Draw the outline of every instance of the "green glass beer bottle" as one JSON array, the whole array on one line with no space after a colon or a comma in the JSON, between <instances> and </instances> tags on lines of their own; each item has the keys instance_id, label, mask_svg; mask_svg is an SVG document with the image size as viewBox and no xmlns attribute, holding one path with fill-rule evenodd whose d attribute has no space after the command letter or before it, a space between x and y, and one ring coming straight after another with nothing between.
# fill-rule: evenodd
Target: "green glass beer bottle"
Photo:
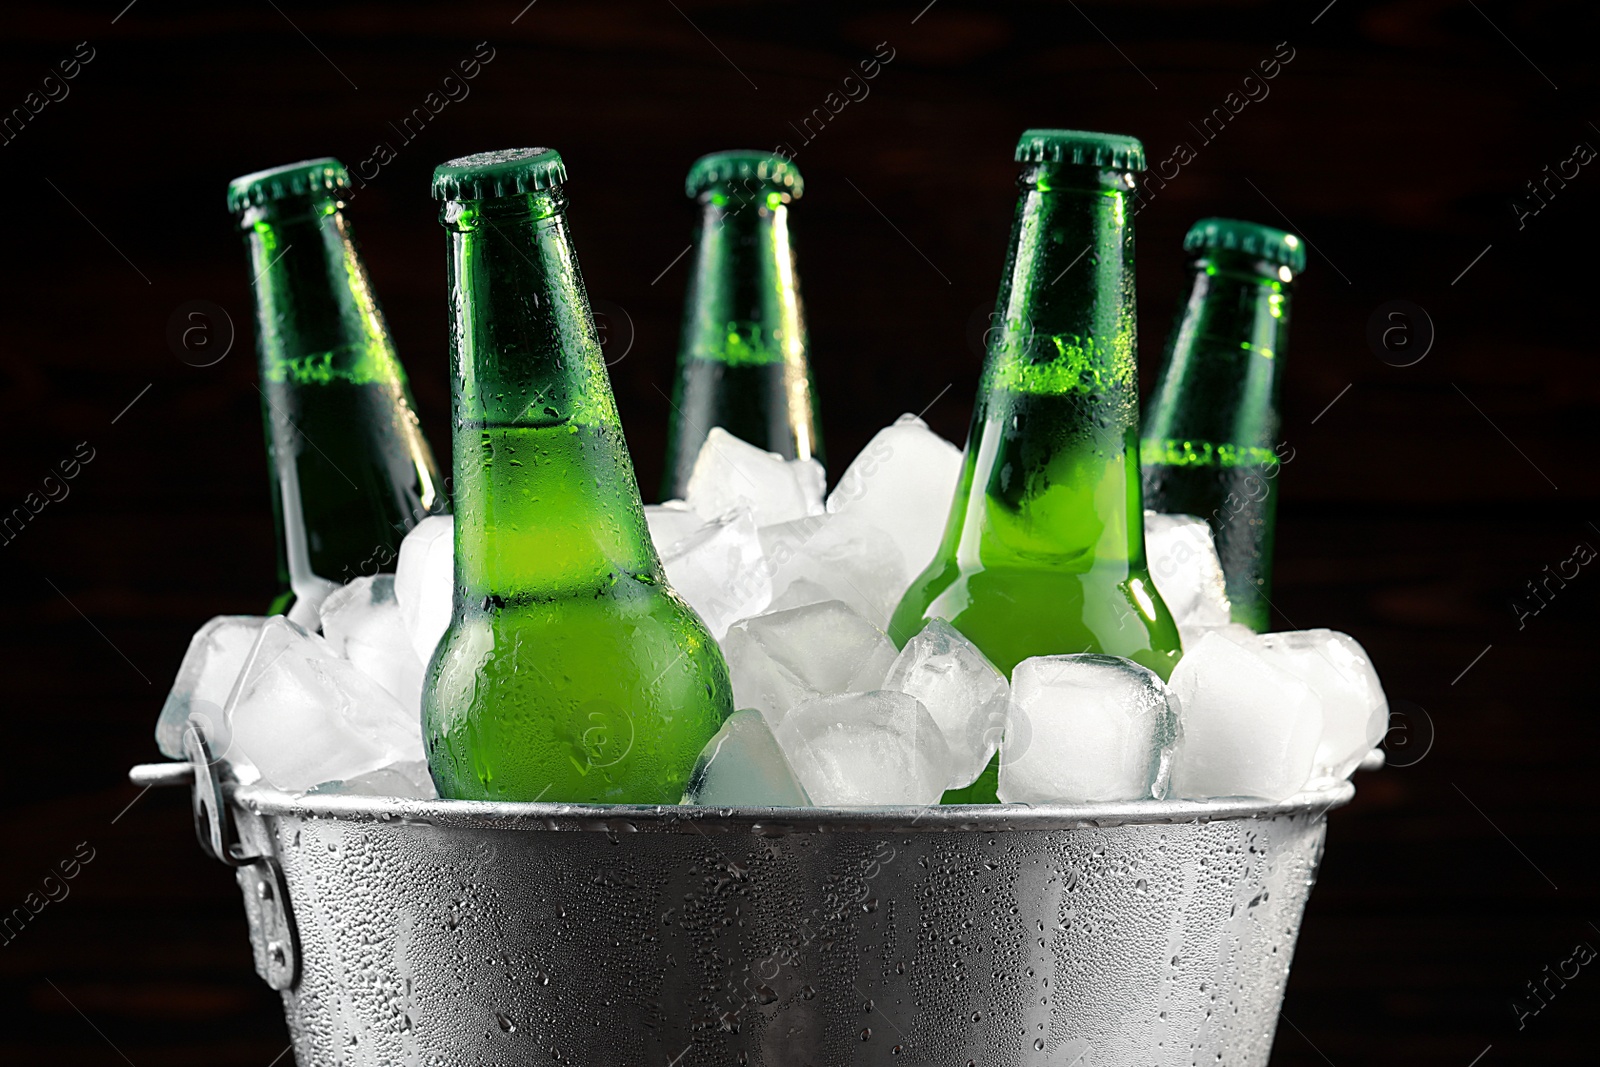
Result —
<instances>
[{"instance_id":1,"label":"green glass beer bottle","mask_svg":"<svg viewBox=\"0 0 1600 1067\"><path fill-rule=\"evenodd\" d=\"M731 711L731 686L720 650L697 615L669 587L649 536L639 493L567 225L564 163L553 149L520 149L467 156L438 166L432 182L448 237L454 399L455 582L453 618L433 657L423 694L423 732L433 779L445 798L654 804L678 802L701 750Z\"/></svg>"},{"instance_id":2,"label":"green glass beer bottle","mask_svg":"<svg viewBox=\"0 0 1600 1067\"><path fill-rule=\"evenodd\" d=\"M394 567L402 537L426 515L448 510L446 493L416 415L409 388L342 208L349 177L337 159L321 158L241 176L230 183L226 200L246 239L257 324L261 392L277 528L280 590L268 613L285 612L298 597L313 608L330 586Z\"/></svg>"},{"instance_id":3,"label":"green glass beer bottle","mask_svg":"<svg viewBox=\"0 0 1600 1067\"><path fill-rule=\"evenodd\" d=\"M890 636L902 645L930 618L946 618L1008 675L1020 660L1038 655L1097 652L1127 657L1167 678L1181 653L1177 630L1146 569L1137 455L1138 429L1132 212L1134 173L1144 168L1143 146L1132 137L1067 130L1028 130L1017 144L1021 194L958 486L938 556L911 585L890 623ZM993 803L996 799L997 761L971 787L945 793L946 803Z\"/></svg>"},{"instance_id":4,"label":"green glass beer bottle","mask_svg":"<svg viewBox=\"0 0 1600 1067\"><path fill-rule=\"evenodd\" d=\"M735 436L788 459L823 458L814 381L807 355L807 337L789 230L789 204L802 196L803 184L798 168L783 157L760 152L734 151L705 155L692 166L686 180L686 193L700 204L701 218L681 337L663 488L664 499L683 497L696 457L711 428L719 426Z\"/></svg>"},{"instance_id":5,"label":"green glass beer bottle","mask_svg":"<svg viewBox=\"0 0 1600 1067\"><path fill-rule=\"evenodd\" d=\"M1287 338L1290 288L1307 261L1302 240L1276 228L1236 220L1212 218L1198 221L1185 236L1184 250L1193 253L1191 284L1166 351L1165 360L1145 414L1140 451L1145 504L1158 511L1203 516L1213 530L1235 621L1260 632L1269 629L1271 572L1276 504L1278 405Z\"/></svg>"}]
</instances>

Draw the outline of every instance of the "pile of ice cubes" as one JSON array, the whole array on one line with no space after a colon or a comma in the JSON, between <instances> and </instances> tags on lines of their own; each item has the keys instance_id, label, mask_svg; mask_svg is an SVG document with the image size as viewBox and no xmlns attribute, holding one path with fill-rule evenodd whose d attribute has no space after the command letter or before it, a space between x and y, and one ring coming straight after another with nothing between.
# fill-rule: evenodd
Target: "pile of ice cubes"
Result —
<instances>
[{"instance_id":1,"label":"pile of ice cubes","mask_svg":"<svg viewBox=\"0 0 1600 1067\"><path fill-rule=\"evenodd\" d=\"M826 806L938 803L945 790L966 787L999 752L999 799L1038 804L1239 796L1282 801L1321 780L1346 777L1387 729L1387 704L1370 661L1353 638L1325 630L1259 635L1231 621L1222 568L1207 524L1190 516L1146 514L1147 555L1152 576L1179 626L1187 653L1168 682L1127 659L1091 654L1038 657L1018 664L1009 680L948 622L932 620L898 652L883 630L906 588L937 551L962 464L959 451L915 417L905 416L875 436L824 500L822 469L813 461L786 461L714 429L699 457L685 499L645 509L670 581L711 627L728 660L736 704L741 710L704 752L685 800L712 805L793 804L798 794Z\"/></svg>"},{"instance_id":2,"label":"pile of ice cubes","mask_svg":"<svg viewBox=\"0 0 1600 1067\"><path fill-rule=\"evenodd\" d=\"M279 789L431 799L436 796L422 748L420 701L425 667L448 623L452 606L453 526L449 515L424 519L403 541L396 573L364 576L332 589L319 604L302 596L291 617L220 616L209 621L192 639L157 725L157 743L165 755L184 759L183 736L191 721L201 727L214 757L227 760L239 781L263 780Z\"/></svg>"},{"instance_id":3,"label":"pile of ice cubes","mask_svg":"<svg viewBox=\"0 0 1600 1067\"><path fill-rule=\"evenodd\" d=\"M1211 531L1199 518L1146 513L1146 548L1151 575L1180 628L1185 654L1167 682L1132 661L1092 653L1025 659L1008 679L950 624L934 619L898 650L884 631L902 594L937 551L962 464L960 451L909 414L877 434L826 496L823 468L813 460L786 461L714 428L699 455L684 500L645 507L649 529L672 586L700 615L726 654L737 709L701 755L683 802L718 806L927 805L977 779L998 752L1000 800L1033 804L1229 797L1279 800L1348 775L1387 730L1387 702L1369 659L1353 638L1326 630L1260 635L1233 623ZM423 670L450 618L453 530L448 516L428 518L405 538L395 575L366 576L330 593L301 621L220 616L195 636L157 730L164 753L182 757L182 732L193 717L243 781L260 777L279 789L432 797L419 734Z\"/></svg>"}]
</instances>

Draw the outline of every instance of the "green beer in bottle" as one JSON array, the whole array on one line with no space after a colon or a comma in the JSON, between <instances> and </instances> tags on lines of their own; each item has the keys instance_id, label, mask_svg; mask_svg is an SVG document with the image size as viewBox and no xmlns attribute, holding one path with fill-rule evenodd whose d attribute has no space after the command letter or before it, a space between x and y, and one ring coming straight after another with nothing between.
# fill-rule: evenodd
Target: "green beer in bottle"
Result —
<instances>
[{"instance_id":1,"label":"green beer in bottle","mask_svg":"<svg viewBox=\"0 0 1600 1067\"><path fill-rule=\"evenodd\" d=\"M437 167L432 183L448 238L454 398L455 584L453 618L433 657L423 693L423 732L434 782L443 798L653 804L678 802L700 751L733 708L726 663L702 621L669 587L652 544L566 219L565 165L553 149L520 149L467 156Z\"/></svg>"},{"instance_id":2,"label":"green beer in bottle","mask_svg":"<svg viewBox=\"0 0 1600 1067\"><path fill-rule=\"evenodd\" d=\"M1145 414L1140 451L1145 501L1157 511L1204 516L1213 530L1235 621L1260 632L1269 629L1271 571L1276 500L1278 404L1287 338L1290 286L1305 266L1304 243L1292 233L1248 222L1210 217L1195 224L1185 238L1184 249L1192 254L1192 282L1167 349L1163 366Z\"/></svg>"},{"instance_id":3,"label":"green beer in bottle","mask_svg":"<svg viewBox=\"0 0 1600 1067\"><path fill-rule=\"evenodd\" d=\"M228 205L244 235L249 258L257 322L261 391L278 536L280 592L268 612L284 612L297 597L317 603L330 586L393 567L403 535L428 514L448 510L447 499L430 449L415 414L409 388L342 208L349 177L337 159L321 158L241 176L229 184Z\"/></svg>"},{"instance_id":4,"label":"green beer in bottle","mask_svg":"<svg viewBox=\"0 0 1600 1067\"><path fill-rule=\"evenodd\" d=\"M683 324L663 486L664 499L684 496L694 462L711 428L719 426L743 440L790 459L823 458L815 389L807 354L807 338L789 230L789 204L802 196L803 184L797 167L782 157L760 152L738 151L709 154L694 163L686 179L686 192L702 209Z\"/></svg>"},{"instance_id":5,"label":"green beer in bottle","mask_svg":"<svg viewBox=\"0 0 1600 1067\"><path fill-rule=\"evenodd\" d=\"M1127 657L1167 678L1181 653L1175 624L1146 570L1139 477L1132 199L1135 172L1144 169L1143 146L1131 137L1066 130L1028 130L1017 144L1021 194L958 486L939 553L907 591L890 624L890 636L902 645L930 618L946 618L1008 675L1020 660L1039 655L1096 652ZM946 803L993 803L996 799L997 761L971 787L945 793Z\"/></svg>"}]
</instances>

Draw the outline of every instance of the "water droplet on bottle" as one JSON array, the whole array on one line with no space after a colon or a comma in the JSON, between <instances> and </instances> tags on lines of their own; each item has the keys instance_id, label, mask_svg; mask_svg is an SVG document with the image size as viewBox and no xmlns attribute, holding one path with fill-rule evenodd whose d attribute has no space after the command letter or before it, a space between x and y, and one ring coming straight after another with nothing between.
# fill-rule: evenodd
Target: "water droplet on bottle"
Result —
<instances>
[{"instance_id":1,"label":"water droplet on bottle","mask_svg":"<svg viewBox=\"0 0 1600 1067\"><path fill-rule=\"evenodd\" d=\"M1034 1049L1042 1051L1045 1047L1045 1042L1043 1038L1036 1038L1034 1042Z\"/></svg>"},{"instance_id":2,"label":"water droplet on bottle","mask_svg":"<svg viewBox=\"0 0 1600 1067\"><path fill-rule=\"evenodd\" d=\"M865 1028L861 1031L860 1038L862 1041L866 1041L870 1039L872 1032L870 1028Z\"/></svg>"},{"instance_id":3,"label":"water droplet on bottle","mask_svg":"<svg viewBox=\"0 0 1600 1067\"><path fill-rule=\"evenodd\" d=\"M515 1022L509 1017L503 1013L496 1011L494 1016L501 1030L507 1033L514 1033L517 1029Z\"/></svg>"}]
</instances>

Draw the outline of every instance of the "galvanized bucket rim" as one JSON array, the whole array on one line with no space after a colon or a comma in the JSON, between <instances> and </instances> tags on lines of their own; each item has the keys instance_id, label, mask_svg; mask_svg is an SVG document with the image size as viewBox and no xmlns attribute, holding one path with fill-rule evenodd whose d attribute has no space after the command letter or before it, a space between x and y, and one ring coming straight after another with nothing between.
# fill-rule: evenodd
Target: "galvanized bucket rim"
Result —
<instances>
[{"instance_id":1,"label":"galvanized bucket rim","mask_svg":"<svg viewBox=\"0 0 1600 1067\"><path fill-rule=\"evenodd\" d=\"M446 800L410 800L372 796L286 793L261 783L230 786L233 802L260 816L289 816L361 823L403 822L456 828L564 832L634 833L639 832L736 833L764 835L877 832L912 833L1034 831L1108 827L1141 824L1182 824L1233 819L1259 819L1304 815L1319 817L1353 799L1354 784L1343 780L1275 802L1243 797L1200 800L1147 800L1110 803L1030 806L1017 804L839 807L701 807L685 805L624 805Z\"/></svg>"}]
</instances>

